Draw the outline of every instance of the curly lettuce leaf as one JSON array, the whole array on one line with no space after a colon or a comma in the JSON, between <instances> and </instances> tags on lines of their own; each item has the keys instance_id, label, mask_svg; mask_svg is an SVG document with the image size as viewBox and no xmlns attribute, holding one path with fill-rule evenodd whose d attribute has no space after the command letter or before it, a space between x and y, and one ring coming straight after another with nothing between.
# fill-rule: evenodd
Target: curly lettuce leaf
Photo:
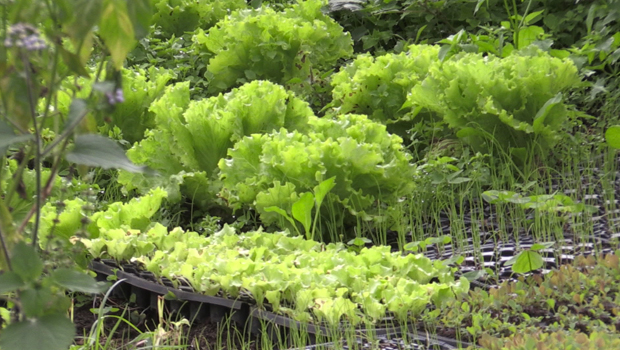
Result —
<instances>
[{"instance_id":1,"label":"curly lettuce leaf","mask_svg":"<svg viewBox=\"0 0 620 350\"><path fill-rule=\"evenodd\" d=\"M505 150L525 147L536 141L540 147L548 149L558 141L562 126L572 112L561 100L562 94L580 83L577 69L570 60L554 58L539 50L532 49L516 52L505 58L475 54L462 54L444 62L432 65L426 78L422 83L414 86L407 100L413 106L437 113L458 135L477 149L484 151L489 149L488 136L493 135L493 141Z\"/></svg>"},{"instance_id":2,"label":"curly lettuce leaf","mask_svg":"<svg viewBox=\"0 0 620 350\"><path fill-rule=\"evenodd\" d=\"M155 12L153 16L153 23L156 27L160 27L164 35L168 37L174 35L178 37L187 32L192 32L198 28L210 28L218 21L229 15L231 11L247 8L247 4L245 0L210 0L206 1L184 0L153 0Z\"/></svg>"},{"instance_id":3,"label":"curly lettuce leaf","mask_svg":"<svg viewBox=\"0 0 620 350\"><path fill-rule=\"evenodd\" d=\"M228 149L232 147L236 141L247 135L258 133L267 133L282 127L292 130L307 128L307 120L314 114L307 104L279 86L267 81L254 81L234 90L229 93L192 103L184 114L185 129L189 135L187 139L189 146L187 154L193 154L195 161L185 163L188 167L205 172L211 176L216 169L218 162L225 157Z\"/></svg>"},{"instance_id":4,"label":"curly lettuce leaf","mask_svg":"<svg viewBox=\"0 0 620 350\"><path fill-rule=\"evenodd\" d=\"M207 67L207 76L209 80L208 92L217 93L253 80L262 79L283 84L295 78L304 80L308 79L309 69L328 69L340 59L350 56L353 51L350 35L344 32L341 26L321 11L326 1L313 0L300 2L279 13L267 7L257 9L238 11L221 21L207 32L199 30L194 38L194 53L207 53L210 58Z\"/></svg>"},{"instance_id":5,"label":"curly lettuce leaf","mask_svg":"<svg viewBox=\"0 0 620 350\"><path fill-rule=\"evenodd\" d=\"M332 76L331 84L333 88L332 94L333 98L332 107L336 108L339 114L355 113L367 115L374 120L384 122L394 122L406 116L410 109L403 107L412 88L424 80L431 64L438 61L439 46L421 45L411 45L407 51L399 54L387 54L375 57L368 54L360 55L352 62Z\"/></svg>"},{"instance_id":6,"label":"curly lettuce leaf","mask_svg":"<svg viewBox=\"0 0 620 350\"><path fill-rule=\"evenodd\" d=\"M170 70L151 67L147 69L122 69L122 88L124 101L115 105L113 110L95 113L94 116L101 133L106 134L116 126L122 131L123 139L132 144L143 139L145 131L155 126L154 113L149 110L149 105L163 94L166 84L174 77L174 73ZM87 98L92 91L93 83L91 79L83 78L78 78L77 86L81 86L78 91L73 91L75 84L71 79L62 82L63 87L58 94L58 110L62 116L68 116L70 106L74 98ZM46 126L54 127L51 122ZM106 96L100 96L103 101Z\"/></svg>"},{"instance_id":7,"label":"curly lettuce leaf","mask_svg":"<svg viewBox=\"0 0 620 350\"><path fill-rule=\"evenodd\" d=\"M354 215L367 219L366 211L370 211L376 202L392 203L412 189L413 168L409 163L410 157L402 148L402 139L387 132L384 125L368 120L365 115L343 115L334 120L326 118L312 118L309 122L311 131L306 134L282 130L272 133L247 137L236 143L228 153L228 158L219 162L223 189L220 194L234 207L256 207L262 218L269 222L276 219L272 213L266 213L265 208L275 205L289 212L295 199L305 192L311 192L324 179L335 177L335 187L327 194L328 201L338 203Z\"/></svg>"}]
</instances>

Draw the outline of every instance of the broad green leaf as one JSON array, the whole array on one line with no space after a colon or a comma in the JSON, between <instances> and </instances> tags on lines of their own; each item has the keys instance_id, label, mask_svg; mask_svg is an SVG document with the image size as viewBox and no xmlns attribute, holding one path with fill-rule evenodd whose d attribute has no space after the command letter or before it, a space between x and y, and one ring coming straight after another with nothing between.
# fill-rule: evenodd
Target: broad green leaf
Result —
<instances>
[{"instance_id":1,"label":"broad green leaf","mask_svg":"<svg viewBox=\"0 0 620 350\"><path fill-rule=\"evenodd\" d=\"M123 63L127 55L132 49L136 42L134 38L134 29L130 18L128 12L125 0L108 0L102 14L101 22L99 28L99 34L105 43L108 50L109 50L114 67L119 70L123 67Z\"/></svg>"},{"instance_id":2,"label":"broad green leaf","mask_svg":"<svg viewBox=\"0 0 620 350\"><path fill-rule=\"evenodd\" d=\"M67 28L68 34L77 42L83 41L93 27L97 25L101 17L103 5L103 0L70 0L74 13L74 20Z\"/></svg>"},{"instance_id":3,"label":"broad green leaf","mask_svg":"<svg viewBox=\"0 0 620 350\"><path fill-rule=\"evenodd\" d=\"M476 6L474 11L474 15L476 14L484 2L488 0L477 0Z\"/></svg>"},{"instance_id":4,"label":"broad green leaf","mask_svg":"<svg viewBox=\"0 0 620 350\"><path fill-rule=\"evenodd\" d=\"M553 108L554 107L562 102L562 93L557 93L554 97L550 98L539 110L534 118L533 125L535 132L540 132L544 128L545 120L548 115Z\"/></svg>"},{"instance_id":5,"label":"broad green leaf","mask_svg":"<svg viewBox=\"0 0 620 350\"><path fill-rule=\"evenodd\" d=\"M79 54L73 53L68 51L62 47L58 46L57 48L64 62L71 71L79 76L89 78L90 76L89 72L87 71L83 62Z\"/></svg>"},{"instance_id":6,"label":"broad green leaf","mask_svg":"<svg viewBox=\"0 0 620 350\"><path fill-rule=\"evenodd\" d=\"M331 190L335 185L335 180L335 176L323 181L318 185L314 187L314 196L316 203L317 207L317 211L320 208L325 197Z\"/></svg>"},{"instance_id":7,"label":"broad green leaf","mask_svg":"<svg viewBox=\"0 0 620 350\"><path fill-rule=\"evenodd\" d=\"M543 243L537 243L533 244L530 250L535 251L551 248L556 243L554 242L547 242Z\"/></svg>"},{"instance_id":8,"label":"broad green leaf","mask_svg":"<svg viewBox=\"0 0 620 350\"><path fill-rule=\"evenodd\" d=\"M527 273L536 270L540 268L545 264L540 254L536 252L529 250L525 250L519 254L516 258L512 267L513 272L518 273Z\"/></svg>"},{"instance_id":9,"label":"broad green leaf","mask_svg":"<svg viewBox=\"0 0 620 350\"><path fill-rule=\"evenodd\" d=\"M0 334L0 348L4 350L35 350L39 349L52 350L66 350L72 342L75 335L75 326L67 317L62 314L56 313L33 319L26 320L9 324Z\"/></svg>"},{"instance_id":10,"label":"broad green leaf","mask_svg":"<svg viewBox=\"0 0 620 350\"><path fill-rule=\"evenodd\" d=\"M620 149L620 125L615 125L608 128L605 133L605 139L608 145L613 148L618 149Z\"/></svg>"},{"instance_id":11,"label":"broad green leaf","mask_svg":"<svg viewBox=\"0 0 620 350\"><path fill-rule=\"evenodd\" d=\"M518 49L524 48L528 46L534 42L538 40L540 35L544 34L544 29L540 27L536 26L529 26L520 29L518 33Z\"/></svg>"},{"instance_id":12,"label":"broad green leaf","mask_svg":"<svg viewBox=\"0 0 620 350\"><path fill-rule=\"evenodd\" d=\"M462 276L469 280L470 281L475 281L480 279L488 275L487 271L483 270L473 270L475 271L470 271L463 274Z\"/></svg>"},{"instance_id":13,"label":"broad green leaf","mask_svg":"<svg viewBox=\"0 0 620 350\"><path fill-rule=\"evenodd\" d=\"M292 226L296 228L295 221L290 217L286 211L280 208L275 206L270 206L272 207L268 207L264 208L264 211L269 212L275 212L283 216Z\"/></svg>"},{"instance_id":14,"label":"broad green leaf","mask_svg":"<svg viewBox=\"0 0 620 350\"><path fill-rule=\"evenodd\" d=\"M0 120L0 156L4 155L9 146L16 143L27 141L33 138L33 136L29 134L23 135L16 135L12 127L3 120Z\"/></svg>"},{"instance_id":15,"label":"broad green leaf","mask_svg":"<svg viewBox=\"0 0 620 350\"><path fill-rule=\"evenodd\" d=\"M372 243L373 242L369 239L364 237L357 237L347 242L347 245L352 245L356 246L361 247L368 243Z\"/></svg>"},{"instance_id":16,"label":"broad green leaf","mask_svg":"<svg viewBox=\"0 0 620 350\"><path fill-rule=\"evenodd\" d=\"M77 164L104 168L105 169L112 169L110 168L122 169L131 172L149 172L148 167L135 165L127 158L122 148L114 141L106 137L94 134L85 134L75 136L75 146L73 150L66 154L66 160Z\"/></svg>"},{"instance_id":17,"label":"broad green leaf","mask_svg":"<svg viewBox=\"0 0 620 350\"><path fill-rule=\"evenodd\" d=\"M34 248L22 241L15 246L12 252L11 265L14 272L25 282L33 282L39 278L43 271L43 264Z\"/></svg>"},{"instance_id":18,"label":"broad green leaf","mask_svg":"<svg viewBox=\"0 0 620 350\"><path fill-rule=\"evenodd\" d=\"M16 291L17 289L21 288L25 285L23 281L18 274L11 271L7 271L0 274L0 295L10 292Z\"/></svg>"},{"instance_id":19,"label":"broad green leaf","mask_svg":"<svg viewBox=\"0 0 620 350\"><path fill-rule=\"evenodd\" d=\"M59 299L51 293L51 289L47 288L27 288L19 294L22 311L26 317L40 317L47 313L50 309L56 307L55 302Z\"/></svg>"},{"instance_id":20,"label":"broad green leaf","mask_svg":"<svg viewBox=\"0 0 620 350\"><path fill-rule=\"evenodd\" d=\"M151 19L153 15L153 11L150 0L127 0L127 11L133 25L134 31L135 39L139 40L148 35L150 28L151 23Z\"/></svg>"},{"instance_id":21,"label":"broad green leaf","mask_svg":"<svg viewBox=\"0 0 620 350\"><path fill-rule=\"evenodd\" d=\"M304 227L306 235L309 235L312 222L312 210L314 206L314 197L311 192L306 192L300 196L300 197L292 206L292 214L295 219L302 223Z\"/></svg>"},{"instance_id":22,"label":"broad green leaf","mask_svg":"<svg viewBox=\"0 0 620 350\"><path fill-rule=\"evenodd\" d=\"M545 10L541 10L539 11L533 12L529 14L524 18L523 23L526 25L530 25L535 23L541 19L543 17L541 16L544 11Z\"/></svg>"},{"instance_id":23,"label":"broad green leaf","mask_svg":"<svg viewBox=\"0 0 620 350\"><path fill-rule=\"evenodd\" d=\"M107 283L98 282L90 276L82 272L73 269L63 268L54 270L50 277L53 282L62 287L70 291L95 294L105 292L108 287Z\"/></svg>"},{"instance_id":24,"label":"broad green leaf","mask_svg":"<svg viewBox=\"0 0 620 350\"><path fill-rule=\"evenodd\" d=\"M439 61L443 62L450 51L452 50L452 46L450 45L443 45L440 50L438 54L438 57Z\"/></svg>"},{"instance_id":25,"label":"broad green leaf","mask_svg":"<svg viewBox=\"0 0 620 350\"><path fill-rule=\"evenodd\" d=\"M76 99L78 98L72 100L70 106L66 124L65 125L65 129L70 127L79 121L79 119L83 117L87 112L87 104L86 100L82 99Z\"/></svg>"},{"instance_id":26,"label":"broad green leaf","mask_svg":"<svg viewBox=\"0 0 620 350\"><path fill-rule=\"evenodd\" d=\"M592 30L593 22L597 12L598 6L597 4L592 4L589 9L586 19L586 23L587 33L590 34Z\"/></svg>"}]
</instances>

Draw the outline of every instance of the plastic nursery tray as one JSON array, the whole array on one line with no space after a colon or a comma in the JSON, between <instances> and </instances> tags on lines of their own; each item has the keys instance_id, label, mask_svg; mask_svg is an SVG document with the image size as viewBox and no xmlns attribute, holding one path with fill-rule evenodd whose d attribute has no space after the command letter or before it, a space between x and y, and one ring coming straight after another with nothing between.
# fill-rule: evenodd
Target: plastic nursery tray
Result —
<instances>
[{"instance_id":1,"label":"plastic nursery tray","mask_svg":"<svg viewBox=\"0 0 620 350\"><path fill-rule=\"evenodd\" d=\"M113 291L113 295L129 300L131 296L135 294L135 303L140 307L157 309L158 296L174 295L174 300L165 300L166 309L173 313L179 313L192 322L197 321L209 320L215 322L219 322L229 315L234 322L242 327L248 327L253 332L258 332L261 328L261 324L267 324L270 332L276 331L277 327L285 327L291 329L302 329L314 339L316 335L327 335L327 329L322 326L310 324L303 324L290 318L260 309L244 300L236 300L215 296L209 296L197 293L189 286L183 285L176 287L168 280L163 277L161 283L153 282L155 279L152 273L138 270L135 265L127 264L119 265L113 260L91 261L89 268L97 273L99 280L106 280L108 276L115 276L119 279L125 279L119 288Z\"/></svg>"},{"instance_id":2,"label":"plastic nursery tray","mask_svg":"<svg viewBox=\"0 0 620 350\"><path fill-rule=\"evenodd\" d=\"M167 311L181 315L192 322L198 322L208 320L214 322L220 322L228 316L239 326L254 333L265 331L271 339L277 340L280 333L289 330L301 329L308 334L308 344L314 344L317 338L322 339L329 339L330 329L321 325L302 323L293 319L259 308L252 304L250 300L232 300L227 298L215 296L208 296L197 293L188 285L175 286L170 280L163 278L158 281L152 273L139 270L135 265L129 264L118 265L114 260L93 260L88 268L97 273L98 280L106 280L108 276L115 276L123 281L112 293L117 297L128 300L134 295L136 303L139 307L157 309L158 297L173 294L174 299L166 298L164 302ZM362 349L365 345L364 341L371 333L381 344L380 349L399 349L403 350L422 349L456 349L460 347L464 348L470 345L456 340L429 334L411 329L402 330L396 327L376 329L357 329L357 348ZM316 345L316 349L333 348L337 342ZM402 341L403 337L408 340L406 344Z\"/></svg>"},{"instance_id":3,"label":"plastic nursery tray","mask_svg":"<svg viewBox=\"0 0 620 350\"><path fill-rule=\"evenodd\" d=\"M406 330L394 328L384 328L382 329L360 330L355 338L355 343L351 344L343 340L339 342L331 342L311 345L303 348L289 349L290 350L333 350L337 349L350 350L378 349L383 350L450 350L472 348L478 348L472 344L427 333L428 332L421 333L415 330Z\"/></svg>"}]
</instances>

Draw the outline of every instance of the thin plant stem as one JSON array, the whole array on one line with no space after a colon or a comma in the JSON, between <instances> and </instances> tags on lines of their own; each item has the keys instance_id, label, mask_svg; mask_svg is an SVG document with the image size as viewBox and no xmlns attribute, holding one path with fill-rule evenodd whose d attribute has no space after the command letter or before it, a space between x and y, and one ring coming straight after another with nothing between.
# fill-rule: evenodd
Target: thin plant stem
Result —
<instances>
[{"instance_id":1,"label":"thin plant stem","mask_svg":"<svg viewBox=\"0 0 620 350\"><path fill-rule=\"evenodd\" d=\"M34 228L32 234L32 246L36 248L41 214L41 191L42 183L41 173L42 171L41 166L42 158L41 154L42 148L42 143L40 130L36 118L34 89L33 86L33 78L30 71L30 65L28 59L22 50L21 55L24 66L24 70L26 77L26 83L31 117L32 119L35 136L35 152L34 156L35 166L36 185L35 202L35 217Z\"/></svg>"}]
</instances>

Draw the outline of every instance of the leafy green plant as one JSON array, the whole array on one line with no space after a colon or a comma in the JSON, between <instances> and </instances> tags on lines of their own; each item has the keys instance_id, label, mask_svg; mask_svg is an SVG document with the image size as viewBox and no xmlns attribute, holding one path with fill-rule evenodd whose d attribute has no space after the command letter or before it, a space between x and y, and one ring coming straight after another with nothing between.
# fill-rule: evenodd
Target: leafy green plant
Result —
<instances>
[{"instance_id":1,"label":"leafy green plant","mask_svg":"<svg viewBox=\"0 0 620 350\"><path fill-rule=\"evenodd\" d=\"M306 192L300 195L300 198L291 205L292 219L286 211L276 206L263 208L265 212L275 212L283 216L294 228L298 234L300 234L294 221L293 218L301 223L304 229L305 235L307 239L314 239L316 232L320 212L320 208L326 196L336 184L334 181L336 177L332 177L316 185L313 192L314 193ZM312 215L312 210L316 207L313 219Z\"/></svg>"},{"instance_id":2,"label":"leafy green plant","mask_svg":"<svg viewBox=\"0 0 620 350\"><path fill-rule=\"evenodd\" d=\"M214 204L216 188L211 180L217 172L218 161L225 157L228 149L245 136L256 133L265 133L284 127L290 130L303 130L307 128L308 119L314 115L306 103L281 87L267 81L254 81L225 94L190 103L189 83L179 83L167 88L163 96L152 105L150 110L154 113L157 127L147 132L147 137L128 151L128 157L134 162L147 165L160 173L161 177L152 177L126 172L121 173L118 181L123 184L127 191L135 189L140 193L145 193L152 188L160 186L169 193L168 199L172 202L177 202L183 197L192 202L198 207L204 208Z\"/></svg>"},{"instance_id":3,"label":"leafy green plant","mask_svg":"<svg viewBox=\"0 0 620 350\"><path fill-rule=\"evenodd\" d=\"M360 55L352 62L333 75L331 83L334 88L332 93L333 101L330 105L334 107L339 114L355 113L368 115L371 119L385 123L393 123L405 117L410 110L402 107L413 87L424 79L432 63L438 60L439 47L427 45L412 45L404 52L397 54L387 54L375 57L368 54Z\"/></svg>"},{"instance_id":4,"label":"leafy green plant","mask_svg":"<svg viewBox=\"0 0 620 350\"><path fill-rule=\"evenodd\" d=\"M551 350L557 349L568 350L590 350L608 348L612 348L620 346L620 339L615 335L604 332L594 332L588 335L581 332L557 332L547 333L536 331L523 334L515 334L505 338L498 338L490 336L483 336L480 340L480 344L486 348L491 350L500 349L515 350L519 349L524 350L534 349Z\"/></svg>"},{"instance_id":5,"label":"leafy green plant","mask_svg":"<svg viewBox=\"0 0 620 350\"><path fill-rule=\"evenodd\" d=\"M409 163L410 156L404 152L401 139L397 136L388 134L384 125L369 120L364 115L342 115L335 119L309 118L309 132L305 134L283 130L262 135L253 135L242 139L229 151L227 159L222 159L219 164L223 188L220 195L234 207L255 207L266 224L277 223L281 216L268 213L265 209L276 205L291 216L292 206L304 192L309 192L324 180L334 177L336 185L326 196L327 205L324 217L344 212L344 219L349 220L356 217L363 220L370 220L372 216L378 214L375 205L379 203L392 204L411 190L411 178L414 169ZM343 224L339 223L338 231L343 229Z\"/></svg>"},{"instance_id":6,"label":"leafy green plant","mask_svg":"<svg viewBox=\"0 0 620 350\"><path fill-rule=\"evenodd\" d=\"M107 138L91 133L96 125L93 114L110 110L123 100L123 90L112 77L118 77L125 57L138 39L148 33L151 11L149 0L126 1L110 0L81 1L77 0L56 1L26 0L2 3L2 45L0 51L0 180L0 293L14 308L10 322L0 335L0 347L5 350L20 349L39 349L43 343L47 349L66 349L73 339L75 328L66 316L70 303L66 291L98 293L106 289L106 285L98 283L74 262L68 266L44 259L44 252L39 249L42 209L58 182L58 175L66 162L77 164L81 171L92 165L104 168L123 168L130 171L147 171L129 162L119 144ZM94 83L102 85L98 92L93 91L85 98L73 98L67 111L58 113L57 96L67 88L61 83L68 77L90 76L90 72L85 65L91 54L95 32L102 41ZM22 181L28 177L27 165L31 161L34 175L31 209L26 215L14 216L11 209L13 197L17 193L25 194ZM100 81L102 70L109 58L107 65L112 74L106 76L106 81ZM44 129L48 122L55 127L54 133ZM7 161L7 155L16 158L17 164ZM102 105L97 102L100 96L108 97ZM6 178L6 170L11 168L11 176ZM50 170L44 171L44 161Z\"/></svg>"},{"instance_id":7,"label":"leafy green plant","mask_svg":"<svg viewBox=\"0 0 620 350\"><path fill-rule=\"evenodd\" d=\"M481 193L484 200L492 204L503 203L511 203L519 205L524 209L533 209L541 211L556 212L561 212L578 213L590 208L583 203L575 203L573 199L568 196L561 194L540 195L524 196L518 193L511 191L504 191L491 190Z\"/></svg>"},{"instance_id":8,"label":"leafy green plant","mask_svg":"<svg viewBox=\"0 0 620 350\"><path fill-rule=\"evenodd\" d=\"M154 27L161 27L161 35L168 38L172 36L179 37L188 32L193 32L198 28L207 29L213 26L220 20L224 18L233 11L248 8L245 0L210 0L202 1L180 0L151 0L154 10L152 19Z\"/></svg>"},{"instance_id":9,"label":"leafy green plant","mask_svg":"<svg viewBox=\"0 0 620 350\"><path fill-rule=\"evenodd\" d=\"M440 115L457 136L477 150L485 151L492 147L486 135L492 135L493 141L505 151L527 147L534 143L543 150L548 150L560 139L560 132L573 111L562 102L562 93L578 85L580 80L575 66L570 61L553 58L535 48L531 48L501 59L494 56L483 57L478 54L461 54L454 59L432 65L424 82L413 87L406 103L415 109L429 110Z\"/></svg>"},{"instance_id":10,"label":"leafy green plant","mask_svg":"<svg viewBox=\"0 0 620 350\"><path fill-rule=\"evenodd\" d=\"M528 249L522 251L504 264L506 266L511 266L513 272L522 274L537 270L543 267L544 263L542 256L536 251L549 248L551 247L556 243L552 242L547 242L545 243L537 243L533 245Z\"/></svg>"},{"instance_id":11,"label":"leafy green plant","mask_svg":"<svg viewBox=\"0 0 620 350\"><path fill-rule=\"evenodd\" d=\"M320 71L330 69L339 59L349 57L352 52L350 36L336 23L330 18L322 13L321 9L325 2L321 0L313 0L300 2L281 12L265 7L257 9L235 12L207 32L199 30L194 38L195 46L193 52L199 55L205 53L209 58L206 75L209 81L208 92L218 93L250 81L260 79L270 80L275 83L284 84L294 79L299 80L301 85L313 74L320 75Z\"/></svg>"},{"instance_id":12,"label":"leafy green plant","mask_svg":"<svg viewBox=\"0 0 620 350\"><path fill-rule=\"evenodd\" d=\"M197 291L211 295L223 291L234 299L245 291L249 292L260 307L267 307L303 322L318 320L334 326L344 319L355 325L368 316L357 308L368 308L370 317L376 320L386 316L386 311L397 312L405 318L419 314L428 303L441 299L449 299L468 290L469 284L466 279L455 280L451 269L440 261L433 262L422 255L391 253L389 247L362 248L359 252L352 252L343 244L325 244L280 232L270 233L256 231L240 234L228 226L208 238L193 232L184 232L178 228L170 232L159 224L145 232L118 233L114 230L104 230L100 237L86 242L93 256L114 258L123 261L129 259L140 263L157 276L165 276L175 281L182 279L189 281ZM151 249L139 249L148 245ZM118 247L128 247L124 251Z\"/></svg>"},{"instance_id":13,"label":"leafy green plant","mask_svg":"<svg viewBox=\"0 0 620 350\"><path fill-rule=\"evenodd\" d=\"M100 132L106 135L113 130L114 126L120 128L123 140L127 141L130 145L143 139L145 130L155 127L154 114L149 111L150 104L162 95L166 85L173 76L171 71L151 67L147 69L139 69L133 70L123 69L121 74L110 71L102 78L109 81L94 83L92 79L81 78L75 82L70 79L63 82L64 88L58 95L58 111L64 115L68 113L73 98L85 98L89 96L92 90L99 91L104 91L114 90L119 88L123 91L122 98L123 103L117 104L112 108L103 108L94 114L97 125L101 128ZM105 93L100 95L102 105L106 105L113 94Z\"/></svg>"}]
</instances>

